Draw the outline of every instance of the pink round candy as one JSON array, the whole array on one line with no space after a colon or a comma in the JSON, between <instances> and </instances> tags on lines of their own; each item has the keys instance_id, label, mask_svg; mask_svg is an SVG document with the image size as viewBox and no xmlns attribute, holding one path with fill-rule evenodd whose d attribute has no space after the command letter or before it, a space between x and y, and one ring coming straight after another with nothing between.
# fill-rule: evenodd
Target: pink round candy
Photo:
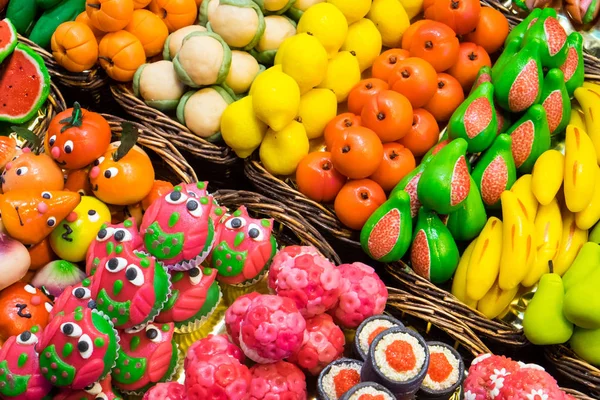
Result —
<instances>
[{"instance_id":1,"label":"pink round candy","mask_svg":"<svg viewBox=\"0 0 600 400\"><path fill-rule=\"evenodd\" d=\"M528 368L521 368L521 369L505 377L498 393L494 398L498 400L526 400L533 399L556 400L564 400L564 394L560 389L555 379L549 374L543 370Z\"/></svg>"},{"instance_id":2,"label":"pink round candy","mask_svg":"<svg viewBox=\"0 0 600 400\"><path fill-rule=\"evenodd\" d=\"M288 357L300 348L302 343L306 324L305 320L291 299L272 295L261 295L253 300L240 326L240 344L246 356L261 364L270 363L284 359Z\"/></svg>"},{"instance_id":3,"label":"pink round candy","mask_svg":"<svg viewBox=\"0 0 600 400\"><path fill-rule=\"evenodd\" d=\"M291 363L283 361L279 361L271 364L256 364L250 370L252 377L250 389L250 400L305 400L307 396L306 382L305 377L301 370Z\"/></svg>"},{"instance_id":4,"label":"pink round candy","mask_svg":"<svg viewBox=\"0 0 600 400\"><path fill-rule=\"evenodd\" d=\"M188 400L243 400L248 399L248 393L250 388L251 376L249 369L236 358L224 353L214 354L215 355L200 358L188 363L185 369L185 387Z\"/></svg>"},{"instance_id":5,"label":"pink round candy","mask_svg":"<svg viewBox=\"0 0 600 400\"><path fill-rule=\"evenodd\" d=\"M306 321L306 329L304 337L304 341L300 349L291 356L288 360L306 370L313 375L318 375L327 365L341 357L344 351L345 339L343 332L334 322L331 316L327 314L322 314Z\"/></svg>"},{"instance_id":6,"label":"pink round candy","mask_svg":"<svg viewBox=\"0 0 600 400\"><path fill-rule=\"evenodd\" d=\"M362 321L371 316L381 314L384 310L387 301L388 293L386 286L381 280L373 268L365 264L358 262L350 264L343 264L337 267L342 277L342 282L339 301L335 307L329 311L338 325L345 328L353 329L359 326Z\"/></svg>"},{"instance_id":7,"label":"pink round candy","mask_svg":"<svg viewBox=\"0 0 600 400\"><path fill-rule=\"evenodd\" d=\"M507 357L488 354L484 354L474 359L469 369L467 377L464 382L465 400L485 400L496 397L502 387L507 376L516 372L521 368L518 363Z\"/></svg>"},{"instance_id":8,"label":"pink round candy","mask_svg":"<svg viewBox=\"0 0 600 400\"><path fill-rule=\"evenodd\" d=\"M167 382L165 383L159 383L154 386L147 391L144 396L142 400L186 400L187 398L186 391L184 385L176 382Z\"/></svg>"},{"instance_id":9,"label":"pink round candy","mask_svg":"<svg viewBox=\"0 0 600 400\"><path fill-rule=\"evenodd\" d=\"M184 364L185 369L188 365L200 359L208 358L214 355L224 354L241 362L244 362L244 355L240 348L231 342L227 336L228 335L208 335L208 336L192 344L188 350Z\"/></svg>"},{"instance_id":10,"label":"pink round candy","mask_svg":"<svg viewBox=\"0 0 600 400\"><path fill-rule=\"evenodd\" d=\"M232 340L237 345L239 345L240 325L246 314L248 308L253 300L261 294L257 292L251 292L251 293L238 297L226 311L225 316L226 329Z\"/></svg>"},{"instance_id":11,"label":"pink round candy","mask_svg":"<svg viewBox=\"0 0 600 400\"><path fill-rule=\"evenodd\" d=\"M271 289L275 290L278 274L282 267L286 266L293 265L293 260L297 257L304 254L320 255L317 249L312 246L301 246L295 245L293 246L287 246L277 252L273 259L269 268L268 283Z\"/></svg>"}]
</instances>

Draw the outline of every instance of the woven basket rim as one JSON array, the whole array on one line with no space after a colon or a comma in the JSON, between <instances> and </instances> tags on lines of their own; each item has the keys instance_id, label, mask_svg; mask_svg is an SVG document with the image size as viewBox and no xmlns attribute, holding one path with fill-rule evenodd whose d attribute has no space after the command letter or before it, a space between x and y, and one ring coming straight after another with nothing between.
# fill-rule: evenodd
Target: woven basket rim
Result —
<instances>
[{"instance_id":1,"label":"woven basket rim","mask_svg":"<svg viewBox=\"0 0 600 400\"><path fill-rule=\"evenodd\" d=\"M594 393L596 398L600 398L600 368L593 366L576 355L570 348L565 345L555 345L553 346L545 346L544 351L544 356L556 369L563 376L585 387Z\"/></svg>"}]
</instances>

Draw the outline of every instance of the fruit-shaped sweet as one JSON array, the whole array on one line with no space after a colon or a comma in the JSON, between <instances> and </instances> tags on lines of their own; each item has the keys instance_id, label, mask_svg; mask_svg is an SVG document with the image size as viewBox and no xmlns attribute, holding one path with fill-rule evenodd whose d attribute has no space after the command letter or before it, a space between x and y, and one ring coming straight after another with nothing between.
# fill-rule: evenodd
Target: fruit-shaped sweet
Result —
<instances>
[{"instance_id":1,"label":"fruit-shaped sweet","mask_svg":"<svg viewBox=\"0 0 600 400\"><path fill-rule=\"evenodd\" d=\"M516 38L520 39L522 40L525 35L527 31L538 19L542 12L542 8L533 8L523 20L519 24L512 28L505 41L505 46ZM556 13L553 15L556 16Z\"/></svg>"},{"instance_id":2,"label":"fruit-shaped sweet","mask_svg":"<svg viewBox=\"0 0 600 400\"><path fill-rule=\"evenodd\" d=\"M550 132L548 126L548 120L546 111L542 105L537 104L529 108L522 117L513 124L507 131L512 140L511 146L512 156L515 165L520 173L530 173L539 157L550 148Z\"/></svg>"},{"instance_id":3,"label":"fruit-shaped sweet","mask_svg":"<svg viewBox=\"0 0 600 400\"><path fill-rule=\"evenodd\" d=\"M107 400L121 400L122 398L116 394L112 386L112 380L110 375L104 378L104 379L89 386L81 390L74 390L64 389L54 396L52 400L94 400L98 399Z\"/></svg>"},{"instance_id":4,"label":"fruit-shaped sweet","mask_svg":"<svg viewBox=\"0 0 600 400\"><path fill-rule=\"evenodd\" d=\"M34 326L38 326L43 329L49 322L49 314L52 310L53 305L51 300L47 297L45 293L28 284L20 282L16 282L0 292L0 309L2 312L2 320L0 326L0 339L5 340L11 336L16 336L25 331L31 330Z\"/></svg>"},{"instance_id":5,"label":"fruit-shaped sweet","mask_svg":"<svg viewBox=\"0 0 600 400\"><path fill-rule=\"evenodd\" d=\"M569 343L572 350L580 357L591 364L597 367L600 366L600 329L591 330L575 327L573 334Z\"/></svg>"},{"instance_id":6,"label":"fruit-shaped sweet","mask_svg":"<svg viewBox=\"0 0 600 400\"><path fill-rule=\"evenodd\" d=\"M17 146L17 142L13 137L7 136L0 136L0 170L4 169L6 164L14 158L20 153L20 149Z\"/></svg>"},{"instance_id":7,"label":"fruit-shaped sweet","mask_svg":"<svg viewBox=\"0 0 600 400\"><path fill-rule=\"evenodd\" d=\"M210 266L218 270L218 281L229 284L245 286L254 283L263 276L277 250L277 244L275 238L272 234L273 220L251 218L248 213L246 207L242 206L219 224L216 233L216 241L210 257Z\"/></svg>"},{"instance_id":8,"label":"fruit-shaped sweet","mask_svg":"<svg viewBox=\"0 0 600 400\"><path fill-rule=\"evenodd\" d=\"M528 304L524 314L523 323L523 327L525 335L530 342L537 345L549 345L565 343L571 336L573 332L573 324L566 319L563 313L563 304L565 295L563 282L559 274L552 273L542 275L536 291L532 299Z\"/></svg>"},{"instance_id":9,"label":"fruit-shaped sweet","mask_svg":"<svg viewBox=\"0 0 600 400\"><path fill-rule=\"evenodd\" d=\"M51 384L42 376L39 363L39 357L35 348L42 333L42 327L36 325L7 339L0 350L0 365L3 372L0 376L0 395L4 398L18 400L32 400L44 398L51 390Z\"/></svg>"},{"instance_id":10,"label":"fruit-shaped sweet","mask_svg":"<svg viewBox=\"0 0 600 400\"><path fill-rule=\"evenodd\" d=\"M448 134L451 139L461 138L467 141L468 147L468 152L473 153L481 152L487 149L493 143L498 127L498 123L494 103L494 86L488 82L484 82L477 87L463 102L454 112L448 124Z\"/></svg>"},{"instance_id":11,"label":"fruit-shaped sweet","mask_svg":"<svg viewBox=\"0 0 600 400\"><path fill-rule=\"evenodd\" d=\"M319 3L310 8L303 14L298 23L297 30L298 33L308 33L316 37L322 44L325 48L330 58L334 57L343 44L347 36L348 24L344 15L335 5L328 3Z\"/></svg>"},{"instance_id":12,"label":"fruit-shaped sweet","mask_svg":"<svg viewBox=\"0 0 600 400\"><path fill-rule=\"evenodd\" d=\"M513 289L505 290L501 289L497 280L492 287L477 304L477 309L489 319L493 319L502 315L515 297L518 291L519 287L517 284Z\"/></svg>"},{"instance_id":13,"label":"fruit-shaped sweet","mask_svg":"<svg viewBox=\"0 0 600 400\"><path fill-rule=\"evenodd\" d=\"M294 173L297 169L299 162L309 153L309 142L304 125L296 121L292 121L280 131L276 131L272 128L268 129L260 146L259 154L261 162L267 171L274 175L289 175Z\"/></svg>"},{"instance_id":14,"label":"fruit-shaped sweet","mask_svg":"<svg viewBox=\"0 0 600 400\"><path fill-rule=\"evenodd\" d=\"M179 51L182 45L184 38L189 34L193 32L200 31L198 32L208 31L205 27L198 25L190 25L179 29L170 34L165 41L162 56L163 54L163 59L169 61L174 59L176 55Z\"/></svg>"},{"instance_id":15,"label":"fruit-shaped sweet","mask_svg":"<svg viewBox=\"0 0 600 400\"><path fill-rule=\"evenodd\" d=\"M564 63L558 67L563 72L565 85L569 96L573 98L574 91L584 83L584 73L583 44L583 36L578 32L572 32L567 38L566 44L567 50L567 57Z\"/></svg>"},{"instance_id":16,"label":"fruit-shaped sweet","mask_svg":"<svg viewBox=\"0 0 600 400\"><path fill-rule=\"evenodd\" d=\"M52 250L49 241L49 237L47 237L37 244L28 247L28 251L30 256L31 262L29 268L31 271L35 271L41 268L52 261L57 257Z\"/></svg>"},{"instance_id":17,"label":"fruit-shaped sweet","mask_svg":"<svg viewBox=\"0 0 600 400\"><path fill-rule=\"evenodd\" d=\"M277 15L270 15L264 17L265 25L265 31L250 53L263 65L272 65L276 54L281 47L283 43L288 37L293 37L296 33L296 23L291 19L285 16Z\"/></svg>"},{"instance_id":18,"label":"fruit-shaped sweet","mask_svg":"<svg viewBox=\"0 0 600 400\"><path fill-rule=\"evenodd\" d=\"M139 234L135 220L132 217L119 224L103 224L97 232L95 238L91 243L87 251L86 260L86 273L92 277L94 271L99 265L100 261L106 257L115 254L119 249L119 253L125 247L131 250L139 250L143 243L143 237Z\"/></svg>"},{"instance_id":19,"label":"fruit-shaped sweet","mask_svg":"<svg viewBox=\"0 0 600 400\"><path fill-rule=\"evenodd\" d=\"M588 329L600 329L600 323L600 296L596 289L600 283L600 268L595 268L592 272L586 275L584 279L579 280L575 283L567 290L564 301L564 311L566 318L574 324L581 328Z\"/></svg>"},{"instance_id":20,"label":"fruit-shaped sweet","mask_svg":"<svg viewBox=\"0 0 600 400\"><path fill-rule=\"evenodd\" d=\"M587 279L595 270L600 262L600 247L597 243L591 242L587 242L582 246L570 267L563 276L563 280L565 291L568 291L577 284Z\"/></svg>"},{"instance_id":21,"label":"fruit-shaped sweet","mask_svg":"<svg viewBox=\"0 0 600 400\"><path fill-rule=\"evenodd\" d=\"M160 17L168 28L169 32L173 32L188 26L193 25L198 14L198 6L195 0L152 0L148 6L148 9Z\"/></svg>"},{"instance_id":22,"label":"fruit-shaped sweet","mask_svg":"<svg viewBox=\"0 0 600 400\"><path fill-rule=\"evenodd\" d=\"M103 224L110 222L110 212L107 206L96 198L88 196L82 196L81 201L69 216L64 220L58 223L59 226L50 234L50 243L53 250L60 258L72 262L79 262L85 260L87 250L99 231Z\"/></svg>"},{"instance_id":23,"label":"fruit-shaped sweet","mask_svg":"<svg viewBox=\"0 0 600 400\"><path fill-rule=\"evenodd\" d=\"M86 11L84 11L78 15L75 20L77 22L83 23L84 24L90 28L95 38L97 43L99 43L101 39L105 34L105 32L95 27L92 23Z\"/></svg>"},{"instance_id":24,"label":"fruit-shaped sweet","mask_svg":"<svg viewBox=\"0 0 600 400\"><path fill-rule=\"evenodd\" d=\"M420 178L427 163L422 161L419 165L403 178L394 188L391 192L389 198L393 197L398 191L402 191L406 192L409 196L410 200L410 204L411 218L415 218L421 205L417 193L417 189Z\"/></svg>"},{"instance_id":25,"label":"fruit-shaped sweet","mask_svg":"<svg viewBox=\"0 0 600 400\"><path fill-rule=\"evenodd\" d=\"M92 299L90 288L92 278L86 278L79 284L66 287L60 295L56 298L54 306L50 314L50 319L51 319L60 314L69 314L75 311L78 307L89 308L96 308L96 303L94 299Z\"/></svg>"},{"instance_id":26,"label":"fruit-shaped sweet","mask_svg":"<svg viewBox=\"0 0 600 400\"><path fill-rule=\"evenodd\" d=\"M120 333L120 347L116 364L112 372L112 377L115 387L125 392L143 392L156 383L171 380L176 370L179 357L177 345L173 339L174 327L173 323L161 324L151 323L145 326L133 328Z\"/></svg>"},{"instance_id":27,"label":"fruit-shaped sweet","mask_svg":"<svg viewBox=\"0 0 600 400\"><path fill-rule=\"evenodd\" d=\"M511 151L511 137L506 134L500 134L496 138L491 146L485 151L472 171L472 176L480 191L482 199L486 206L493 208L498 208L501 194L506 190L510 190L516 179L516 170Z\"/></svg>"},{"instance_id":28,"label":"fruit-shaped sweet","mask_svg":"<svg viewBox=\"0 0 600 400\"><path fill-rule=\"evenodd\" d=\"M571 109L571 104L565 84L564 74L557 68L552 68L545 76L540 99L540 103L546 111L546 116L551 137L562 132L563 132L570 119Z\"/></svg>"},{"instance_id":29,"label":"fruit-shaped sweet","mask_svg":"<svg viewBox=\"0 0 600 400\"><path fill-rule=\"evenodd\" d=\"M265 67L259 64L257 60L249 53L244 51L234 50L232 52L232 59L230 69L225 82L225 86L229 88L234 94L239 95L247 93L256 77L265 70Z\"/></svg>"},{"instance_id":30,"label":"fruit-shaped sweet","mask_svg":"<svg viewBox=\"0 0 600 400\"><path fill-rule=\"evenodd\" d=\"M33 189L40 190L63 190L64 184L64 179L62 171L53 161L51 157L43 153L38 155L25 148L22 153L6 163L4 170L0 176L1 189L5 193L15 190L29 190Z\"/></svg>"},{"instance_id":31,"label":"fruit-shaped sweet","mask_svg":"<svg viewBox=\"0 0 600 400\"><path fill-rule=\"evenodd\" d=\"M219 86L212 86L196 91L189 91L182 96L177 107L177 117L180 122L185 125L196 135L210 141L217 141L220 137L220 125L221 117L228 105L234 102L234 98L223 88Z\"/></svg>"},{"instance_id":32,"label":"fruit-shaped sweet","mask_svg":"<svg viewBox=\"0 0 600 400\"><path fill-rule=\"evenodd\" d=\"M328 68L328 56L324 47L317 38L307 33L300 33L288 39L282 44L283 50L283 54L279 56L276 65L280 64L284 73L289 75L297 82L302 95L322 83L326 75Z\"/></svg>"},{"instance_id":33,"label":"fruit-shaped sweet","mask_svg":"<svg viewBox=\"0 0 600 400\"><path fill-rule=\"evenodd\" d=\"M492 69L488 66L484 66L482 67L481 67L471 87L469 94L470 94L479 87L482 83L487 82L492 82Z\"/></svg>"},{"instance_id":34,"label":"fruit-shaped sweet","mask_svg":"<svg viewBox=\"0 0 600 400\"><path fill-rule=\"evenodd\" d=\"M599 5L597 1L586 2L574 1L566 1L564 4L565 9L572 20L574 22L577 24L584 25L588 24L594 20L598 15L600 11Z\"/></svg>"},{"instance_id":35,"label":"fruit-shaped sweet","mask_svg":"<svg viewBox=\"0 0 600 400\"><path fill-rule=\"evenodd\" d=\"M484 204L478 186L472 176L471 180L469 193L466 199L457 210L449 214L445 222L448 228L455 240L460 241L471 240L477 237L486 224L487 216Z\"/></svg>"},{"instance_id":36,"label":"fruit-shaped sweet","mask_svg":"<svg viewBox=\"0 0 600 400\"><path fill-rule=\"evenodd\" d=\"M583 245L588 241L588 230L582 230L577 227L575 215L568 208L563 206L561 209L561 214L563 222L563 229L561 237L559 251L554 260L554 272L562 276L570 268Z\"/></svg>"},{"instance_id":37,"label":"fruit-shaped sweet","mask_svg":"<svg viewBox=\"0 0 600 400\"><path fill-rule=\"evenodd\" d=\"M57 315L47 326L36 347L39 351L40 357L40 364L43 376L55 386L76 389L83 389L108 375L117 358L118 344L118 335L113 326L103 314L89 308L79 307L73 313L62 315Z\"/></svg>"},{"instance_id":38,"label":"fruit-shaped sweet","mask_svg":"<svg viewBox=\"0 0 600 400\"><path fill-rule=\"evenodd\" d=\"M97 28L104 32L116 32L126 27L132 17L134 10L133 0L89 0L86 5L86 12L92 24Z\"/></svg>"},{"instance_id":39,"label":"fruit-shaped sweet","mask_svg":"<svg viewBox=\"0 0 600 400\"><path fill-rule=\"evenodd\" d=\"M506 62L499 70L493 69L492 79L493 77L495 99L500 107L510 112L520 112L524 111L532 105L538 102L541 96L543 81L542 65L540 59L540 55L543 44L539 39L533 38L509 59Z\"/></svg>"},{"instance_id":40,"label":"fruit-shaped sweet","mask_svg":"<svg viewBox=\"0 0 600 400\"><path fill-rule=\"evenodd\" d=\"M479 237L475 240L470 258L465 261L467 265L464 280L464 297L471 301L475 302L481 300L490 290L493 286L497 278L500 266L500 261L503 243L502 233L503 229L502 221L495 217L490 217L487 222Z\"/></svg>"},{"instance_id":41,"label":"fruit-shaped sweet","mask_svg":"<svg viewBox=\"0 0 600 400\"><path fill-rule=\"evenodd\" d=\"M498 73L508 64L509 64L521 48L522 38L517 37L508 42L507 42L504 49L496 61L491 69L492 82L494 82L497 77Z\"/></svg>"},{"instance_id":42,"label":"fruit-shaped sweet","mask_svg":"<svg viewBox=\"0 0 600 400\"><path fill-rule=\"evenodd\" d=\"M99 62L101 66L112 79L122 82L130 82L138 68L145 63L146 59L144 47L137 37L125 30L118 31L106 34L101 40L99 44Z\"/></svg>"},{"instance_id":43,"label":"fruit-shaped sweet","mask_svg":"<svg viewBox=\"0 0 600 400\"><path fill-rule=\"evenodd\" d=\"M255 0L255 3L259 6L261 11L266 15L273 14L282 14L286 12L295 2L295 0Z\"/></svg>"},{"instance_id":44,"label":"fruit-shaped sweet","mask_svg":"<svg viewBox=\"0 0 600 400\"><path fill-rule=\"evenodd\" d=\"M540 57L542 65L547 68L558 68L564 63L567 57L567 51L568 49L566 45L567 35L565 30L555 16L547 15L543 12L536 22L528 28L523 38L523 46L527 46L532 40L537 39L542 43Z\"/></svg>"},{"instance_id":45,"label":"fruit-shaped sweet","mask_svg":"<svg viewBox=\"0 0 600 400\"><path fill-rule=\"evenodd\" d=\"M467 148L467 143L463 138L459 138L452 141L440 150L426 166L423 171L418 183L417 190L418 199L424 206L441 214L446 215L457 210L466 199L470 190L470 179L469 170L466 162L465 155Z\"/></svg>"},{"instance_id":46,"label":"fruit-shaped sweet","mask_svg":"<svg viewBox=\"0 0 600 400\"><path fill-rule=\"evenodd\" d=\"M572 125L568 125L566 132L565 165L564 184L563 182L565 201L567 208L572 212L579 212L585 209L593 197L597 171L598 168L594 146L589 136L583 131Z\"/></svg>"},{"instance_id":47,"label":"fruit-shaped sweet","mask_svg":"<svg viewBox=\"0 0 600 400\"><path fill-rule=\"evenodd\" d=\"M85 24L80 22L73 21L61 24L52 36L51 41L52 53L57 63L69 71L74 72L82 72L91 68L96 64L98 57L98 43L91 28Z\"/></svg>"},{"instance_id":48,"label":"fruit-shaped sweet","mask_svg":"<svg viewBox=\"0 0 600 400\"><path fill-rule=\"evenodd\" d=\"M253 108L256 117L268 125L274 131L281 132L284 128L293 126L293 120L297 115L300 103L300 89L296 81L290 76L284 73L281 66L277 65L260 74L254 81L250 90Z\"/></svg>"},{"instance_id":49,"label":"fruit-shaped sweet","mask_svg":"<svg viewBox=\"0 0 600 400\"><path fill-rule=\"evenodd\" d=\"M231 51L229 47L221 37L213 32L204 31L197 31L189 34L184 38L180 49L173 61L175 69L181 81L188 86L195 88L223 83L229 72L231 61Z\"/></svg>"},{"instance_id":50,"label":"fruit-shaped sweet","mask_svg":"<svg viewBox=\"0 0 600 400\"><path fill-rule=\"evenodd\" d=\"M439 284L446 282L452 277L458 265L460 259L460 255L452 234L450 232L435 212L422 207L419 211L416 224L410 253L411 267L418 275L434 283Z\"/></svg>"},{"instance_id":51,"label":"fruit-shaped sweet","mask_svg":"<svg viewBox=\"0 0 600 400\"><path fill-rule=\"evenodd\" d=\"M169 182L161 180L155 180L152 188L150 192L142 201L142 208L144 212L150 207L153 202L163 197L171 191L173 190L174 185Z\"/></svg>"},{"instance_id":52,"label":"fruit-shaped sweet","mask_svg":"<svg viewBox=\"0 0 600 400\"><path fill-rule=\"evenodd\" d=\"M555 197L563 183L565 164L565 156L555 149L547 151L540 155L534 165L532 173L532 191L541 205L549 204Z\"/></svg>"},{"instance_id":53,"label":"fruit-shaped sweet","mask_svg":"<svg viewBox=\"0 0 600 400\"><path fill-rule=\"evenodd\" d=\"M93 277L93 281L90 288L92 296L96 300L97 308L110 318L111 322L119 329L126 329L152 321L166 301L170 288L170 282L168 274L161 264L153 257L123 247L122 251L102 259Z\"/></svg>"},{"instance_id":54,"label":"fruit-shaped sweet","mask_svg":"<svg viewBox=\"0 0 600 400\"><path fill-rule=\"evenodd\" d=\"M131 33L138 38L144 49L146 57L152 57L160 54L163 50L164 44L169 34L168 29L159 16L147 10L135 10L125 30Z\"/></svg>"},{"instance_id":55,"label":"fruit-shaped sweet","mask_svg":"<svg viewBox=\"0 0 600 400\"><path fill-rule=\"evenodd\" d=\"M466 248L461 257L457 268L453 277L452 283L451 292L456 298L464 303L475 310L477 305L477 300L469 299L466 293L467 285L467 273L473 250L477 242L475 238Z\"/></svg>"},{"instance_id":56,"label":"fruit-shaped sweet","mask_svg":"<svg viewBox=\"0 0 600 400\"><path fill-rule=\"evenodd\" d=\"M14 191L0 195L0 214L4 228L11 237L20 241L24 244L38 244L58 226L58 222L67 217L80 201L80 197L78 193L62 191L49 191L39 192L34 189Z\"/></svg>"},{"instance_id":57,"label":"fruit-shaped sweet","mask_svg":"<svg viewBox=\"0 0 600 400\"><path fill-rule=\"evenodd\" d=\"M252 104L253 96L247 96L230 104L223 113L221 119L221 135L226 144L231 147L238 157L243 158L247 158L260 146L267 131L268 127L264 122L257 118L254 113Z\"/></svg>"},{"instance_id":58,"label":"fruit-shaped sweet","mask_svg":"<svg viewBox=\"0 0 600 400\"><path fill-rule=\"evenodd\" d=\"M17 32L15 27L9 18L7 18L0 21L0 32L3 38L3 41L0 47L0 63L8 56L12 53L17 45Z\"/></svg>"},{"instance_id":59,"label":"fruit-shaped sweet","mask_svg":"<svg viewBox=\"0 0 600 400\"><path fill-rule=\"evenodd\" d=\"M392 262L400 260L409 248L412 234L412 227L410 197L404 190L398 190L369 217L361 231L360 239L363 250L372 258L381 262Z\"/></svg>"},{"instance_id":60,"label":"fruit-shaped sweet","mask_svg":"<svg viewBox=\"0 0 600 400\"><path fill-rule=\"evenodd\" d=\"M144 64L138 68L133 78L133 87L134 93L137 97L141 97L148 106L164 111L174 110L185 92L185 86L179 79L172 62L163 60L149 64Z\"/></svg>"}]
</instances>

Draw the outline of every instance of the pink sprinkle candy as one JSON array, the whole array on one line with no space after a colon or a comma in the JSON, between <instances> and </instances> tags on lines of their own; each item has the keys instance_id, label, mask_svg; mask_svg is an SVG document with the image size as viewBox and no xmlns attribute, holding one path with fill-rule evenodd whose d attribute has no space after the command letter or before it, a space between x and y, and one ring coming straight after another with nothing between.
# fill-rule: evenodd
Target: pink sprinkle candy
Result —
<instances>
[{"instance_id":1,"label":"pink sprinkle candy","mask_svg":"<svg viewBox=\"0 0 600 400\"><path fill-rule=\"evenodd\" d=\"M307 396L306 382L304 374L294 365L288 362L283 361L279 361L275 363L262 365L260 364L254 365L251 369L252 378L250 388L250 400L305 400Z\"/></svg>"}]
</instances>

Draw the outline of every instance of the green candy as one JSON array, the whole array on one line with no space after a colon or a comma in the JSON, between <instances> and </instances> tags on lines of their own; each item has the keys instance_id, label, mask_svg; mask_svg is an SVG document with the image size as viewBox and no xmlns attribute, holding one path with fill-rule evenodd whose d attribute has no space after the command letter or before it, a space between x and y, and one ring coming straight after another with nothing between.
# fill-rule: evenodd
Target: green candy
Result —
<instances>
[{"instance_id":1,"label":"green candy","mask_svg":"<svg viewBox=\"0 0 600 400\"><path fill-rule=\"evenodd\" d=\"M569 97L573 97L573 93L577 88L582 86L584 81L584 70L583 47L583 36L578 32L573 32L568 36L566 45L567 47L567 56L566 61L558 68L564 73L565 84Z\"/></svg>"},{"instance_id":2,"label":"green candy","mask_svg":"<svg viewBox=\"0 0 600 400\"><path fill-rule=\"evenodd\" d=\"M557 68L563 64L567 57L567 46L565 46L567 37L565 30L562 27L556 17L556 11L552 8L549 9L554 11L552 12L544 10L540 16L536 21L526 32L523 38L522 46L525 47L533 40L538 39L542 44L540 54L540 59L543 66L549 68Z\"/></svg>"},{"instance_id":3,"label":"green candy","mask_svg":"<svg viewBox=\"0 0 600 400\"><path fill-rule=\"evenodd\" d=\"M54 6L46 10L36 22L29 36L29 39L43 48L49 48L52 36L60 24L66 22L75 20L76 17L85 10L86 5L84 0L64 0Z\"/></svg>"},{"instance_id":4,"label":"green candy","mask_svg":"<svg viewBox=\"0 0 600 400\"><path fill-rule=\"evenodd\" d=\"M38 10L38 6L36 0L20 0L16 1L14 0L9 2L6 12L6 18L10 20L15 27L18 33L22 35L27 36L34 24L36 15Z\"/></svg>"},{"instance_id":5,"label":"green candy","mask_svg":"<svg viewBox=\"0 0 600 400\"><path fill-rule=\"evenodd\" d=\"M515 165L520 174L526 174L531 172L536 161L542 153L549 149L551 141L545 109L540 105L534 105L528 109L526 113L507 130L507 134L511 136L512 140L512 153Z\"/></svg>"},{"instance_id":6,"label":"green candy","mask_svg":"<svg viewBox=\"0 0 600 400\"><path fill-rule=\"evenodd\" d=\"M539 103L545 109L548 122L548 126L551 136L564 132L569 122L571 113L571 104L565 83L563 72L557 68L553 68L547 74L545 78Z\"/></svg>"},{"instance_id":7,"label":"green candy","mask_svg":"<svg viewBox=\"0 0 600 400\"><path fill-rule=\"evenodd\" d=\"M513 28L508 35L505 41L505 48L513 41L516 39L522 40L530 26L537 21L543 10L539 8L534 8L527 16L523 21ZM556 16L556 11L553 15Z\"/></svg>"},{"instance_id":8,"label":"green candy","mask_svg":"<svg viewBox=\"0 0 600 400\"><path fill-rule=\"evenodd\" d=\"M477 237L487 222L487 215L478 187L472 177L469 194L466 199L457 211L450 213L446 221L446 225L451 233L454 239L458 241L464 241L471 240Z\"/></svg>"}]
</instances>

